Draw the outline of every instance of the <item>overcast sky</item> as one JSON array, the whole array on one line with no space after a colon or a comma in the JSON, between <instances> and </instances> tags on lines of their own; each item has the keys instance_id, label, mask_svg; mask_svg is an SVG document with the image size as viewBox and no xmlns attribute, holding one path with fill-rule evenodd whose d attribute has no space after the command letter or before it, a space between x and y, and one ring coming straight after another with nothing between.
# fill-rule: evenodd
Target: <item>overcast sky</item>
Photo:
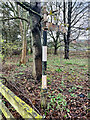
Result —
<instances>
[{"instance_id":1,"label":"overcast sky","mask_svg":"<svg viewBox=\"0 0 90 120\"><path fill-rule=\"evenodd\" d=\"M52 2L52 0L31 0L33 2L40 2L38 1L45 2ZM90 0L82 0L84 1L80 0L78 0L76 1L79 2L89 2ZM53 3L55 1L62 2L63 0L53 0ZM0 0L1 1L5 1L3 2L8 1L15 1L13 0ZM30 0L17 0L18 1L25 1L30 2ZM77 0L74 0L73 0L71 1L73 2ZM68 2L68 0L66 0L64 1ZM69 0L70 2L71 0Z\"/></svg>"}]
</instances>

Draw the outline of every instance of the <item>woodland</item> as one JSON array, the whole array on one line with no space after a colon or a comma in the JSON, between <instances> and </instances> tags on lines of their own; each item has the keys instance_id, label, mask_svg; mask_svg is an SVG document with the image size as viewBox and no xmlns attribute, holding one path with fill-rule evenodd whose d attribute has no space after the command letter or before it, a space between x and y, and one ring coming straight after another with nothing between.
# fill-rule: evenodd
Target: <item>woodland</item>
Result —
<instances>
[{"instance_id":1,"label":"woodland","mask_svg":"<svg viewBox=\"0 0 90 120\"><path fill-rule=\"evenodd\" d=\"M73 0L69 1L63 0L59 1L57 0L51 1L47 1L41 0L43 1L23 0L10 0L6 1L2 0L0 2L0 88L2 83L5 86L34 110L45 120L90 120L90 105L89 107L90 94L89 77L90 77L89 66L90 60L89 62L90 54L90 42L89 38L90 34L90 25L89 21L90 17L90 2L81 1L77 3L77 0ZM9 103L11 99L9 101L2 93L1 87L0 92L0 100L1 98L0 104L4 103L15 119L20 120L28 119L21 116L13 106ZM0 113L2 116L2 120L6 120L5 114L2 111L1 107ZM46 49L47 48L46 52L43 50L46 45ZM43 77L44 75L46 76L46 82ZM43 80L45 83L44 85Z\"/></svg>"}]
</instances>

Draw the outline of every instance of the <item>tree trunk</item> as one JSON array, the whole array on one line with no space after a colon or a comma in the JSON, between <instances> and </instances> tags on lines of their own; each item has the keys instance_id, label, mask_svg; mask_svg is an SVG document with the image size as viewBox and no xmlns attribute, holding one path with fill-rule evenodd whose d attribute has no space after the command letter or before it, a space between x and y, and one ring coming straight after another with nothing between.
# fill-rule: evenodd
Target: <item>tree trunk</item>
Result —
<instances>
[{"instance_id":1,"label":"tree trunk","mask_svg":"<svg viewBox=\"0 0 90 120\"><path fill-rule=\"evenodd\" d=\"M27 46L26 33L26 22L24 20L24 25L21 26L23 26L22 30L23 28L22 35L23 44L22 49L22 54L20 64L26 64L26 58Z\"/></svg>"},{"instance_id":2,"label":"tree trunk","mask_svg":"<svg viewBox=\"0 0 90 120\"><path fill-rule=\"evenodd\" d=\"M69 41L68 43L66 39L65 46L65 54L64 59L69 59Z\"/></svg>"},{"instance_id":3,"label":"tree trunk","mask_svg":"<svg viewBox=\"0 0 90 120\"><path fill-rule=\"evenodd\" d=\"M36 27L32 30L33 44L33 75L34 79L38 80L39 82L42 76L42 62L41 57L42 59L42 53L41 42L41 38L40 29L39 31L38 27Z\"/></svg>"},{"instance_id":4,"label":"tree trunk","mask_svg":"<svg viewBox=\"0 0 90 120\"><path fill-rule=\"evenodd\" d=\"M64 55L65 53L64 59L69 59L68 56L68 46L66 37L66 33L64 33L64 41L65 45L64 50ZM63 8L64 6L63 14L64 24L66 24L66 9L65 0L63 0Z\"/></svg>"},{"instance_id":5,"label":"tree trunk","mask_svg":"<svg viewBox=\"0 0 90 120\"><path fill-rule=\"evenodd\" d=\"M57 55L57 51L58 47L57 48L59 36L59 32L57 32L56 35L56 39L54 41L54 55Z\"/></svg>"},{"instance_id":6,"label":"tree trunk","mask_svg":"<svg viewBox=\"0 0 90 120\"><path fill-rule=\"evenodd\" d=\"M27 45L26 42L26 38L24 36L23 41L22 54L20 64L26 64L26 49Z\"/></svg>"},{"instance_id":7,"label":"tree trunk","mask_svg":"<svg viewBox=\"0 0 90 120\"><path fill-rule=\"evenodd\" d=\"M54 49L54 55L57 55L57 46L55 46Z\"/></svg>"},{"instance_id":8,"label":"tree trunk","mask_svg":"<svg viewBox=\"0 0 90 120\"><path fill-rule=\"evenodd\" d=\"M41 23L40 22L41 18L37 15L35 15L30 12L30 18L32 18L31 21L31 25L30 23L32 34L32 42L33 46L32 44L33 52L33 78L36 80L40 81L40 80L42 76L42 53L41 38ZM40 14L41 12L41 7L39 2L33 2L35 3L31 2L31 6L34 11Z\"/></svg>"},{"instance_id":9,"label":"tree trunk","mask_svg":"<svg viewBox=\"0 0 90 120\"><path fill-rule=\"evenodd\" d=\"M32 33L30 33L30 54L34 53L33 52L32 43Z\"/></svg>"},{"instance_id":10,"label":"tree trunk","mask_svg":"<svg viewBox=\"0 0 90 120\"><path fill-rule=\"evenodd\" d=\"M65 54L64 59L69 59L69 42L71 30L71 20L72 6L72 1L70 2L68 2L68 21L69 27L68 28L67 37L65 33L64 32L64 36L65 50ZM64 13L63 11L64 19L64 24L66 24L66 20L65 17L66 19L66 14L65 1L63 2L64 6Z\"/></svg>"},{"instance_id":11,"label":"tree trunk","mask_svg":"<svg viewBox=\"0 0 90 120\"><path fill-rule=\"evenodd\" d=\"M26 21L22 22L20 19L20 30L22 42L22 52L21 57L20 64L26 64L26 51L27 47L26 34L26 24L27 26ZM18 8L18 14L20 17L20 8ZM27 17L25 11L24 12L23 16ZM23 12L23 11L22 10L22 12Z\"/></svg>"}]
</instances>

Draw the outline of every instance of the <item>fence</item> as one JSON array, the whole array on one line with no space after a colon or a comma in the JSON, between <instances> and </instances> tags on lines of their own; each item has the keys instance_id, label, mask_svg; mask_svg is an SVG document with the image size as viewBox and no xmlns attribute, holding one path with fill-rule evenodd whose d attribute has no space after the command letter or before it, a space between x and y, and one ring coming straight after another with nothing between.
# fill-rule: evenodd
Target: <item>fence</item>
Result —
<instances>
[{"instance_id":1,"label":"fence","mask_svg":"<svg viewBox=\"0 0 90 120\"><path fill-rule=\"evenodd\" d=\"M36 120L34 119L38 120L36 119L41 120L42 118L42 116L40 115L35 111L27 104L22 100L18 97L11 91L5 86L0 82L0 92L7 100L15 109L22 117L23 118L29 120L27 119ZM10 112L6 106L5 106L3 102L1 105L0 103L0 108L5 117L11 119L15 117L10 113Z\"/></svg>"}]
</instances>

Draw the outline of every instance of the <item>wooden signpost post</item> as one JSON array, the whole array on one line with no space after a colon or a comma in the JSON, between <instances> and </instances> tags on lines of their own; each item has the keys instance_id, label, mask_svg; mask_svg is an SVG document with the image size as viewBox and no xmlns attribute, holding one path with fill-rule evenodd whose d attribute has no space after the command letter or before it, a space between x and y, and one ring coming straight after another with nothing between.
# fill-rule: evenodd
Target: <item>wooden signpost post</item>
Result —
<instances>
[{"instance_id":1,"label":"wooden signpost post","mask_svg":"<svg viewBox=\"0 0 90 120\"><path fill-rule=\"evenodd\" d=\"M45 5L43 8L42 15L43 13L43 27L42 25L43 29L42 27L43 31L43 39L42 54L42 83L41 98L41 107L44 108L44 111L47 107L47 77L46 73L47 65L47 30L50 31L63 31L61 32L66 33L66 30L64 26L60 25L56 25L52 23L48 22L48 17L47 19L48 15L49 15L51 14L47 12L46 7ZM52 13L57 12L57 10L53 11L52 12Z\"/></svg>"}]
</instances>

